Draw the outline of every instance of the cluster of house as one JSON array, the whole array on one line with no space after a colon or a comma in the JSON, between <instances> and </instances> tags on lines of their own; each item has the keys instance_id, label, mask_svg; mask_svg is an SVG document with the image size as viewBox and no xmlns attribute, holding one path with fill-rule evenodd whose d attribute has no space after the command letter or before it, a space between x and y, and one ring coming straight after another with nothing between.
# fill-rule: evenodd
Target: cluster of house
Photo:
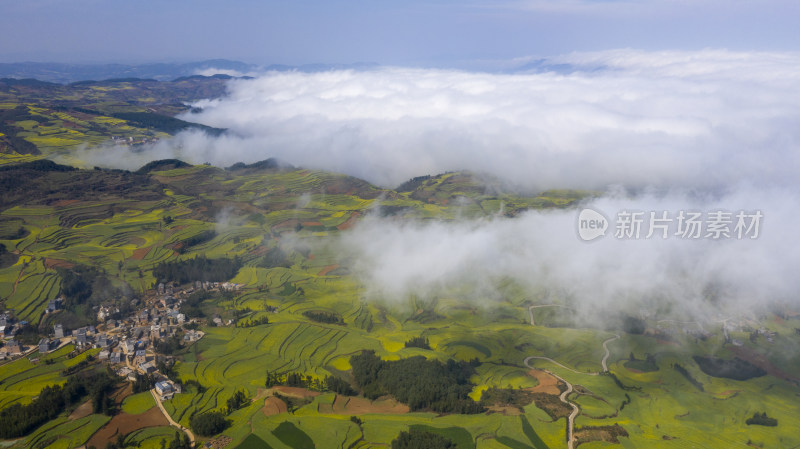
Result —
<instances>
[{"instance_id":1,"label":"cluster of house","mask_svg":"<svg viewBox=\"0 0 800 449\"><path fill-rule=\"evenodd\" d=\"M13 339L13 337L21 328L26 322L15 322L14 318L7 313L0 313L0 339L6 340L0 350L0 360L20 355L24 352L24 349L19 341Z\"/></svg>"},{"instance_id":2,"label":"cluster of house","mask_svg":"<svg viewBox=\"0 0 800 449\"><path fill-rule=\"evenodd\" d=\"M214 290L214 289L222 291L235 291L240 290L243 286L243 284L234 283L226 282L209 282L195 281L194 286L196 290L204 289L205 290Z\"/></svg>"},{"instance_id":3,"label":"cluster of house","mask_svg":"<svg viewBox=\"0 0 800 449\"><path fill-rule=\"evenodd\" d=\"M0 359L19 357L38 349L41 354L49 353L67 344L73 344L78 352L99 347L98 359L115 366L117 374L135 381L137 374L149 374L157 378L156 391L165 400L180 392L180 387L158 372L158 362L172 363L171 357L157 354L156 347L161 340L175 336L187 319L180 310L181 300L195 289L181 290L160 284L156 294L148 297L142 307L127 317L118 319L119 308L110 306L97 307L98 326L87 326L70 330L62 324L54 324L52 337L42 338L37 346L25 347L14 337L26 322L16 323L9 313L0 313L0 338L5 339L0 351ZM196 330L183 330L183 340L188 343L202 339L204 332ZM62 308L64 299L59 298L48 302L47 313L52 313ZM218 285L208 284L208 289L224 287ZM204 283L199 283L199 288L205 288Z\"/></svg>"},{"instance_id":4,"label":"cluster of house","mask_svg":"<svg viewBox=\"0 0 800 449\"><path fill-rule=\"evenodd\" d=\"M137 145L142 145L148 143L154 143L159 141L159 137L140 137L136 138L132 137L116 136L112 136L112 142L119 145L130 145L128 146Z\"/></svg>"},{"instance_id":5,"label":"cluster of house","mask_svg":"<svg viewBox=\"0 0 800 449\"><path fill-rule=\"evenodd\" d=\"M63 308L63 305L64 299L60 297L52 300L48 300L48 304L46 308L45 313L52 313Z\"/></svg>"},{"instance_id":6,"label":"cluster of house","mask_svg":"<svg viewBox=\"0 0 800 449\"><path fill-rule=\"evenodd\" d=\"M22 324L20 323L16 323L13 317L6 313L2 313L0 316L0 338L14 335L21 328Z\"/></svg>"}]
</instances>

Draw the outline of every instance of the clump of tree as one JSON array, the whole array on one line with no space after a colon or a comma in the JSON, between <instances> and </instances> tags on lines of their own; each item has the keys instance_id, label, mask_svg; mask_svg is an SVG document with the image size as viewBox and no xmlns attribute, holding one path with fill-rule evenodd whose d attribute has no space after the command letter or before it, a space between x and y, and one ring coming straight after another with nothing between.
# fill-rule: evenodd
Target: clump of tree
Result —
<instances>
[{"instance_id":1,"label":"clump of tree","mask_svg":"<svg viewBox=\"0 0 800 449\"><path fill-rule=\"evenodd\" d=\"M181 241L177 249L179 253L184 253L188 248L202 244L210 241L217 236L216 230L206 230L195 235Z\"/></svg>"},{"instance_id":2,"label":"clump of tree","mask_svg":"<svg viewBox=\"0 0 800 449\"><path fill-rule=\"evenodd\" d=\"M65 298L67 307L79 304L83 304L93 293L93 285L98 278L103 275L95 268L82 265L77 265L70 269L58 267L56 270L61 279L61 292Z\"/></svg>"},{"instance_id":3,"label":"clump of tree","mask_svg":"<svg viewBox=\"0 0 800 449\"><path fill-rule=\"evenodd\" d=\"M327 391L332 391L336 393L341 395L352 396L356 395L357 393L348 382L344 380L334 376L325 376L324 382L324 386Z\"/></svg>"},{"instance_id":4,"label":"clump of tree","mask_svg":"<svg viewBox=\"0 0 800 449\"><path fill-rule=\"evenodd\" d=\"M211 293L204 290L198 290L188 296L181 305L181 310L188 318L201 318L206 316L201 307L201 305L206 299L210 299L212 297Z\"/></svg>"},{"instance_id":5,"label":"clump of tree","mask_svg":"<svg viewBox=\"0 0 800 449\"><path fill-rule=\"evenodd\" d=\"M418 188L423 185L423 183L432 177L429 175L423 175L425 176L420 176L412 178L406 181L399 186L395 190L398 192L410 192Z\"/></svg>"},{"instance_id":6,"label":"clump of tree","mask_svg":"<svg viewBox=\"0 0 800 449\"><path fill-rule=\"evenodd\" d=\"M151 375L138 374L137 372L135 380L132 386L133 392L134 394L148 391L154 387L155 381L154 377Z\"/></svg>"},{"instance_id":7,"label":"clump of tree","mask_svg":"<svg viewBox=\"0 0 800 449\"><path fill-rule=\"evenodd\" d=\"M457 362L451 359L444 363L437 360L428 360L421 356L393 361L383 361L372 351L364 351L351 357L350 361L355 382L367 398L374 399L387 394L394 396L397 400L408 405L412 411L421 410L431 410L442 413L455 413L470 414L484 412L485 408L468 397L474 386L468 380L475 372L474 366L467 362Z\"/></svg>"},{"instance_id":8,"label":"clump of tree","mask_svg":"<svg viewBox=\"0 0 800 449\"><path fill-rule=\"evenodd\" d=\"M35 327L29 323L22 325L16 337L17 340L26 345L37 345L41 337L40 337L39 333L36 327Z\"/></svg>"},{"instance_id":9,"label":"clump of tree","mask_svg":"<svg viewBox=\"0 0 800 449\"><path fill-rule=\"evenodd\" d=\"M276 386L286 386L304 388L316 391L332 391L338 394L351 396L358 394L347 381L334 376L329 375L322 379L316 378L310 375L306 376L301 373L293 372L282 374L268 370L266 374L265 388L270 388Z\"/></svg>"},{"instance_id":10,"label":"clump of tree","mask_svg":"<svg viewBox=\"0 0 800 449\"><path fill-rule=\"evenodd\" d=\"M332 312L320 311L305 311L301 314L306 317L314 321L322 323L343 325L345 324L341 316L337 314Z\"/></svg>"},{"instance_id":11,"label":"clump of tree","mask_svg":"<svg viewBox=\"0 0 800 449\"><path fill-rule=\"evenodd\" d=\"M426 337L418 336L411 339L405 342L405 348L409 348L413 347L430 350L431 348L429 344L429 341Z\"/></svg>"},{"instance_id":12,"label":"clump of tree","mask_svg":"<svg viewBox=\"0 0 800 449\"><path fill-rule=\"evenodd\" d=\"M241 328L248 328L263 325L269 324L269 320L267 316L260 316L262 317L245 320L237 321L236 323L236 327Z\"/></svg>"},{"instance_id":13,"label":"clump of tree","mask_svg":"<svg viewBox=\"0 0 800 449\"><path fill-rule=\"evenodd\" d=\"M157 368L158 372L159 372L165 376L170 379L177 379L177 373L174 368L174 363L167 364L164 360L160 360L157 364Z\"/></svg>"},{"instance_id":14,"label":"clump of tree","mask_svg":"<svg viewBox=\"0 0 800 449\"><path fill-rule=\"evenodd\" d=\"M222 412L216 411L212 411L193 415L190 419L190 428L196 433L201 436L212 436L218 434L231 425L231 421L225 418L225 416Z\"/></svg>"},{"instance_id":15,"label":"clump of tree","mask_svg":"<svg viewBox=\"0 0 800 449\"><path fill-rule=\"evenodd\" d=\"M189 437L184 433L182 437L177 431L174 437L168 446L164 445L165 449L192 449L193 446Z\"/></svg>"},{"instance_id":16,"label":"clump of tree","mask_svg":"<svg viewBox=\"0 0 800 449\"><path fill-rule=\"evenodd\" d=\"M693 356L693 358L703 372L709 376L725 378L742 381L756 377L760 377L767 374L765 370L751 363L737 357L732 360L728 360L712 357Z\"/></svg>"},{"instance_id":17,"label":"clump of tree","mask_svg":"<svg viewBox=\"0 0 800 449\"><path fill-rule=\"evenodd\" d=\"M152 171L169 170L173 169L186 167L190 167L191 165L183 161L176 159L163 159L161 160L151 161L137 170L137 173L142 174L146 174Z\"/></svg>"},{"instance_id":18,"label":"clump of tree","mask_svg":"<svg viewBox=\"0 0 800 449\"><path fill-rule=\"evenodd\" d=\"M36 398L31 403L24 405L16 403L0 411L0 439L17 438L26 435L44 423L53 419L71 405L79 403L87 394L91 397L94 413L110 414L113 410L113 404L108 395L109 391L116 385L118 379L103 371L71 376L63 386L56 385L44 387Z\"/></svg>"},{"instance_id":19,"label":"clump of tree","mask_svg":"<svg viewBox=\"0 0 800 449\"><path fill-rule=\"evenodd\" d=\"M778 425L777 419L769 417L765 412L755 412L752 417L747 419L746 422L747 425L757 425L774 427Z\"/></svg>"},{"instance_id":20,"label":"clump of tree","mask_svg":"<svg viewBox=\"0 0 800 449\"><path fill-rule=\"evenodd\" d=\"M676 371L677 371L688 381L700 391L704 391L703 384L695 379L682 365L676 363L673 366Z\"/></svg>"},{"instance_id":21,"label":"clump of tree","mask_svg":"<svg viewBox=\"0 0 800 449\"><path fill-rule=\"evenodd\" d=\"M236 410L241 408L250 402L250 401L245 391L241 390L236 390L232 396L226 401L227 407L227 413L229 414Z\"/></svg>"},{"instance_id":22,"label":"clump of tree","mask_svg":"<svg viewBox=\"0 0 800 449\"><path fill-rule=\"evenodd\" d=\"M658 366L654 355L647 353L644 360L637 359L633 353L631 352L628 360L623 364L626 368L638 370L644 372L651 372L658 371Z\"/></svg>"},{"instance_id":23,"label":"clump of tree","mask_svg":"<svg viewBox=\"0 0 800 449\"><path fill-rule=\"evenodd\" d=\"M161 339L154 344L156 352L166 355L173 355L177 353L183 349L181 336L176 334L170 337Z\"/></svg>"},{"instance_id":24,"label":"clump of tree","mask_svg":"<svg viewBox=\"0 0 800 449\"><path fill-rule=\"evenodd\" d=\"M195 258L172 262L162 262L153 269L153 276L162 282L175 282L179 284L185 284L199 280L211 282L223 282L235 277L242 265L242 262L238 256L231 259L226 258L214 259L208 259L203 256L196 256Z\"/></svg>"},{"instance_id":25,"label":"clump of tree","mask_svg":"<svg viewBox=\"0 0 800 449\"><path fill-rule=\"evenodd\" d=\"M403 431L392 441L391 445L392 449L455 449L457 446L453 441L434 433L412 428L408 431Z\"/></svg>"}]
</instances>

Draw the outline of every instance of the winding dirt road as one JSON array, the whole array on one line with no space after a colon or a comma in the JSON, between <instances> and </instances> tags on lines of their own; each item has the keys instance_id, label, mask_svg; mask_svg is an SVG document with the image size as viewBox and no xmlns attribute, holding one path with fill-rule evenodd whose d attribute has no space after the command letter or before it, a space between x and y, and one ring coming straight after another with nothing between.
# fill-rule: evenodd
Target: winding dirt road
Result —
<instances>
[{"instance_id":1,"label":"winding dirt road","mask_svg":"<svg viewBox=\"0 0 800 449\"><path fill-rule=\"evenodd\" d=\"M563 308L574 311L576 309L570 308L572 307L565 306L558 304L543 304L539 305L533 305L528 307L530 319L530 324L535 327L535 324L533 316L533 310L538 308L555 307Z\"/></svg>"},{"instance_id":2,"label":"winding dirt road","mask_svg":"<svg viewBox=\"0 0 800 449\"><path fill-rule=\"evenodd\" d=\"M608 347L609 343L620 338L620 335L616 334L614 336L603 341L602 346L604 350L604 355L601 360L602 372L582 372L566 366L548 357L540 356L530 356L525 358L523 362L525 366L531 369L536 368L529 364L531 360L545 360L556 365L561 368L576 374L595 376L608 371L607 362L610 355L610 351ZM574 421L581 411L575 403L569 401L567 398L574 390L573 385L563 378L548 370L543 370L547 373L553 376L565 384L567 388L559 397L561 402L570 406L573 410L568 417L567 438L567 443L568 449L574 449ZM531 325L535 325L533 317L533 309L541 307L560 307L569 308L564 306L548 304L550 305L535 305L529 307Z\"/></svg>"},{"instance_id":3,"label":"winding dirt road","mask_svg":"<svg viewBox=\"0 0 800 449\"><path fill-rule=\"evenodd\" d=\"M610 355L610 352L607 346L608 343L615 340L620 338L620 337L617 333L615 336L606 340L602 343L603 349L604 347L605 354L601 361L602 371L603 372L607 372L608 370L607 365L607 361Z\"/></svg>"},{"instance_id":4,"label":"winding dirt road","mask_svg":"<svg viewBox=\"0 0 800 449\"><path fill-rule=\"evenodd\" d=\"M195 437L193 433L188 429L184 427L178 423L174 421L164 408L162 403L156 392L155 388L150 390L150 391L157 405L161 412L169 422L171 426L175 427L185 433L189 438L191 442L191 446L195 448Z\"/></svg>"},{"instance_id":5,"label":"winding dirt road","mask_svg":"<svg viewBox=\"0 0 800 449\"><path fill-rule=\"evenodd\" d=\"M574 421L580 412L580 410L578 406L567 399L568 395L572 393L574 389L572 384L565 379L548 370L542 370L545 372L563 382L568 388L559 396L560 401L568 405L572 408L572 411L568 417L567 440L568 449L574 449ZM529 357L524 360L524 364L530 369L534 369L536 368L528 364L531 359L544 359L552 362L562 367L562 365L550 359L543 357ZM569 369L572 371L581 374L597 375L597 373L582 373Z\"/></svg>"}]
</instances>

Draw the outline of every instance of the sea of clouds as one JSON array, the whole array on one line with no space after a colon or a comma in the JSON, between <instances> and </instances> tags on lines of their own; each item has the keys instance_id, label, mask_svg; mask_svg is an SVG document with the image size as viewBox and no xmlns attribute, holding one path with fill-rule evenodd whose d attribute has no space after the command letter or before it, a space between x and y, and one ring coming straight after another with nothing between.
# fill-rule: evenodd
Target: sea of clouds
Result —
<instances>
[{"instance_id":1,"label":"sea of clouds","mask_svg":"<svg viewBox=\"0 0 800 449\"><path fill-rule=\"evenodd\" d=\"M488 287L504 275L524 284L541 285L589 305L603 307L621 302L673 302L686 314L737 313L764 304L798 303L800 256L793 250L800 208L798 173L800 155L800 54L709 50L690 52L612 51L563 55L549 60L560 70L508 73L467 72L454 70L390 67L364 71L276 72L230 82L228 96L193 103L201 112L183 114L183 119L230 130L224 136L210 137L200 132L187 132L135 154L121 148L86 151L99 164L135 168L154 158L176 157L192 162L226 166L238 161L251 162L275 157L300 166L338 171L390 188L414 176L464 169L491 174L527 191L555 188L581 188L612 192L588 205L613 218L620 210L695 210L762 211L763 218L758 239L615 239L613 226L606 237L587 244L576 236L577 210L529 212L513 219L496 217L464 222L413 223L373 218L365 220L342 238L354 256L357 272L375 295L398 297L441 290L468 280Z\"/></svg>"}]
</instances>

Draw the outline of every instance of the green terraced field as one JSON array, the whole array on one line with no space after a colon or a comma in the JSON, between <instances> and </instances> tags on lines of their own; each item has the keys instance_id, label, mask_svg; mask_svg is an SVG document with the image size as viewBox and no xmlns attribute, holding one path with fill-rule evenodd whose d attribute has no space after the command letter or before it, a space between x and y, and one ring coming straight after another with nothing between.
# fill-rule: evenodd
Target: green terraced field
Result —
<instances>
[{"instance_id":1,"label":"green terraced field","mask_svg":"<svg viewBox=\"0 0 800 449\"><path fill-rule=\"evenodd\" d=\"M172 418L188 427L192 414L224 408L236 389L244 389L253 401L230 415L232 447L256 445L255 435L272 448L302 447L384 447L402 431L414 427L446 435L465 448L565 447L566 419L554 420L534 403L502 413L455 415L424 413L389 414L373 403L333 413L336 398L331 392L317 396L290 413L264 414L266 371L349 378L350 357L367 348L388 361L417 355L444 361L478 359L471 397L478 401L487 388L535 389L539 384L522 362L528 356L551 357L570 370L541 359L530 364L557 374L581 390L568 398L582 409L576 420L577 427L621 425L630 436L620 438L620 447L737 447L749 441L768 447L791 447L800 444L800 402L795 385L770 375L741 382L704 375L686 354L734 355L718 335L702 342L687 338L668 343L647 335L625 335L610 343L609 369L626 390L607 375L590 375L601 370L602 342L617 332L590 328L547 327L558 315L537 310L535 327L529 324L530 292L506 280L497 280L502 296L491 308L476 305L467 289L445 292L437 298L415 298L394 302L375 297L351 271L353 262L331 242L381 205L396 207L398 221L435 217L446 220L491 216L502 208L513 216L526 208L565 207L592 193L550 190L527 198L491 189L467 172L434 176L407 192L381 189L354 178L312 170L247 168L228 170L207 166L187 166L140 174L93 170L37 173L20 168L24 185L4 197L0 214L0 242L19 257L15 263L0 268L0 296L3 306L34 325L49 324L67 316L67 310L44 316L44 308L62 289L61 271L81 264L97 268L108 279L108 297L93 300L119 300L146 293L158 283L152 271L160 262L204 258L240 258L244 265L231 281L244 287L232 297L205 300L199 307L208 315L219 314L223 320L239 318L238 326L215 327L202 320L203 339L179 354L175 370L179 379L198 381L206 390L190 386L163 405ZM44 386L66 382L59 372L100 351L95 349L68 360L71 345L30 362L39 354L0 364L0 407L31 401ZM798 372L800 360L783 355L798 344L797 317L766 318L763 325L779 334L773 346L751 343L743 331L733 336L789 374ZM63 416L32 433L26 441L35 444L54 438L52 447L74 447L84 443L105 421L94 415L71 422ZM159 427L136 431L125 440L155 449L175 436L174 429ZM154 405L148 392L126 398L121 409L132 414L144 413ZM633 352L638 359L653 354L659 370L644 373L631 371L624 364ZM773 428L746 425L743 421L757 411L767 411L781 423ZM309 311L330 313L342 318L343 324L316 323L302 313ZM706 388L698 392L671 365L681 362ZM420 335L428 339L432 349L405 348L405 342ZM265 256L280 247L286 252L282 266L271 266ZM216 233L197 244L185 244L208 230ZM611 443L589 442L581 448L615 447ZM3 240L21 226L26 235ZM58 184L51 194L30 195L25 192L42 192ZM349 420L350 414L360 416L361 426ZM250 325L266 317L270 324ZM95 186L93 192L81 190L87 184ZM74 309L87 316L87 307Z\"/></svg>"},{"instance_id":2,"label":"green terraced field","mask_svg":"<svg viewBox=\"0 0 800 449\"><path fill-rule=\"evenodd\" d=\"M150 392L142 392L125 398L122 404L122 410L126 413L134 415L143 413L156 406L155 402Z\"/></svg>"}]
</instances>

